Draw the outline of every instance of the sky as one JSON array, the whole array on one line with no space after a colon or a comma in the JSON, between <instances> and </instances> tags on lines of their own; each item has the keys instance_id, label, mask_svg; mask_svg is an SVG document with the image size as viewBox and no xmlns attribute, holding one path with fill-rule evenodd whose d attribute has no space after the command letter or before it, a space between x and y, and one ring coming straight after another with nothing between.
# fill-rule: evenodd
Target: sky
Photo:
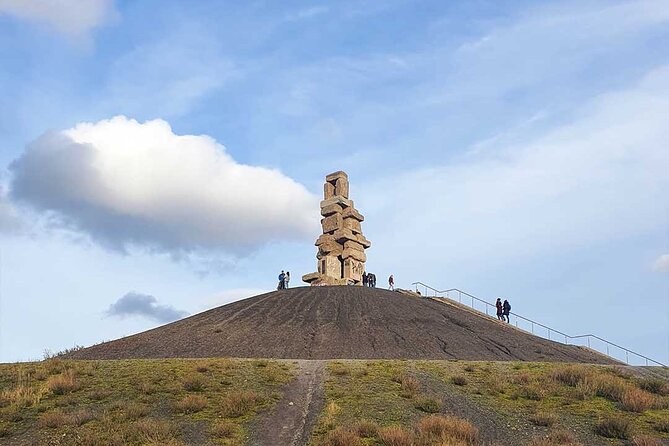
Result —
<instances>
[{"instance_id":1,"label":"sky","mask_svg":"<svg viewBox=\"0 0 669 446\"><path fill-rule=\"evenodd\" d=\"M393 273L397 287L409 288L418 280L439 289L458 288L487 300L509 299L515 312L572 335L594 334L669 364L669 4L664 0L616 1L425 1L391 0L250 2L145 0L0 0L0 362L25 361L78 345L88 345L135 333L220 305L275 289L278 272L290 270L293 286L316 267L314 242L319 233L319 205L325 174L342 169L349 174L352 199L366 218L362 228L369 241L367 270L376 274L381 285Z\"/></svg>"}]
</instances>

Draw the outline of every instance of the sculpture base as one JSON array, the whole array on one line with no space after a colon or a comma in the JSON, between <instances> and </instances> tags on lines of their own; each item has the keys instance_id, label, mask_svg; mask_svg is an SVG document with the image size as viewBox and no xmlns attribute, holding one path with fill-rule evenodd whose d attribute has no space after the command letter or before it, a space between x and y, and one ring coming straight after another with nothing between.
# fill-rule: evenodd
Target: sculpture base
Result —
<instances>
[{"instance_id":1,"label":"sculpture base","mask_svg":"<svg viewBox=\"0 0 669 446\"><path fill-rule=\"evenodd\" d=\"M336 278L317 272L313 273L307 274L302 276L302 280L312 286L340 285L360 285L362 284L351 279L341 278Z\"/></svg>"}]
</instances>

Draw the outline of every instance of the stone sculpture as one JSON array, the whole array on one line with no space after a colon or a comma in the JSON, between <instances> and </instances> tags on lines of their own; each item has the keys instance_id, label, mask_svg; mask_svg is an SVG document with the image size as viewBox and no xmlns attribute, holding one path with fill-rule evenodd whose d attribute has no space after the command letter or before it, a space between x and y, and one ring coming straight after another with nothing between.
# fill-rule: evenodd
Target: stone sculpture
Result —
<instances>
[{"instance_id":1,"label":"stone sculpture","mask_svg":"<svg viewBox=\"0 0 669 446\"><path fill-rule=\"evenodd\" d=\"M324 200L320 202L321 218L323 233L316 241L318 265L317 272L307 274L302 277L303 281L315 285L361 285L366 261L365 249L369 248L372 244L362 234L361 223L365 218L355 209L353 201L349 199L349 183L347 174L341 170L327 175L324 187Z\"/></svg>"}]
</instances>

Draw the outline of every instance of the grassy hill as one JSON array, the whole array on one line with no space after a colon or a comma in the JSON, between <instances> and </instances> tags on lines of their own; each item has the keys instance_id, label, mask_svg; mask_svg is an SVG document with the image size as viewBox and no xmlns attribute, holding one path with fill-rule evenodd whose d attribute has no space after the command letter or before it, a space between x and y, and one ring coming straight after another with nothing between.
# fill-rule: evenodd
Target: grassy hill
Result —
<instances>
[{"instance_id":1,"label":"grassy hill","mask_svg":"<svg viewBox=\"0 0 669 446\"><path fill-rule=\"evenodd\" d=\"M398 360L339 360L310 362L324 365L321 397L315 397L303 410L312 412L314 422L301 427L309 433L296 444L339 446L366 445L420 446L439 445L648 445L669 444L669 385L665 379L636 375L636 370L611 366L581 365L559 363ZM254 436L256 430L280 431L288 421L283 411L301 403L295 398L306 392L293 386L305 369L300 361L236 359L178 359L75 361L55 358L40 362L0 365L0 445L216 445L271 444ZM279 414L280 425L263 426L264 421Z\"/></svg>"}]
</instances>

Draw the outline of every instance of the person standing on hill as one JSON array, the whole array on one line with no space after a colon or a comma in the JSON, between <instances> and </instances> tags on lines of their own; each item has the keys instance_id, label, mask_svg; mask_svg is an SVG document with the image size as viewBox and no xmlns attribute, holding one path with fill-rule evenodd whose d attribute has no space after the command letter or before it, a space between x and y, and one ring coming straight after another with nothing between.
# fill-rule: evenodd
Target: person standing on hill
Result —
<instances>
[{"instance_id":1,"label":"person standing on hill","mask_svg":"<svg viewBox=\"0 0 669 446\"><path fill-rule=\"evenodd\" d=\"M369 277L367 273L365 272L363 272L362 279L362 283L364 287L367 287L369 283Z\"/></svg>"},{"instance_id":2,"label":"person standing on hill","mask_svg":"<svg viewBox=\"0 0 669 446\"><path fill-rule=\"evenodd\" d=\"M289 287L290 277L290 273L291 272L287 271L284 280L284 289L290 288Z\"/></svg>"},{"instance_id":3,"label":"person standing on hill","mask_svg":"<svg viewBox=\"0 0 669 446\"><path fill-rule=\"evenodd\" d=\"M501 301L501 298L497 298L495 306L496 306L496 312L498 319L504 321L503 310L503 305Z\"/></svg>"},{"instance_id":4,"label":"person standing on hill","mask_svg":"<svg viewBox=\"0 0 669 446\"><path fill-rule=\"evenodd\" d=\"M511 306L509 302L505 299L502 306L503 310L503 317L505 317L507 323L510 323L510 320L509 315L511 310Z\"/></svg>"},{"instance_id":5,"label":"person standing on hill","mask_svg":"<svg viewBox=\"0 0 669 446\"><path fill-rule=\"evenodd\" d=\"M389 286L389 290L393 290L394 292L394 279L392 274L391 274L388 279Z\"/></svg>"},{"instance_id":6,"label":"person standing on hill","mask_svg":"<svg viewBox=\"0 0 669 446\"><path fill-rule=\"evenodd\" d=\"M279 282L278 285L277 290L280 290L285 288L285 274L283 270L282 270L278 277Z\"/></svg>"}]
</instances>

